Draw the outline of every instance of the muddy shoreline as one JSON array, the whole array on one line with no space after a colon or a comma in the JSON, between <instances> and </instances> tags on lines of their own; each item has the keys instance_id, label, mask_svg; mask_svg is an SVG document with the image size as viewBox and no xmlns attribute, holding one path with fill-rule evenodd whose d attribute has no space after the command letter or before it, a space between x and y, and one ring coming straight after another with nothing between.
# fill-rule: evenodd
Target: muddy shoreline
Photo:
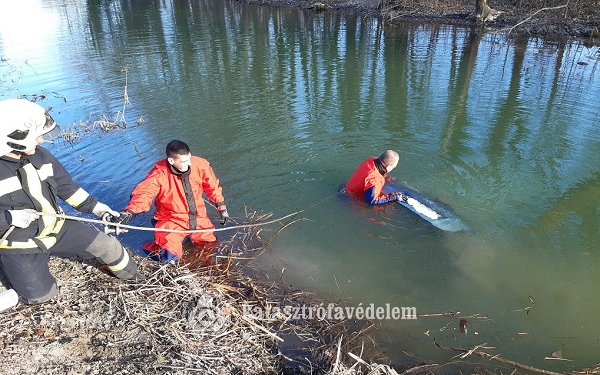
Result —
<instances>
[{"instance_id":1,"label":"muddy shoreline","mask_svg":"<svg viewBox=\"0 0 600 375\"><path fill-rule=\"evenodd\" d=\"M592 45L600 45L600 4L585 0L571 6L569 4L551 0L543 3L523 0L519 1L500 0L487 2L490 7L501 12L497 19L483 23L476 20L474 16L475 6L472 0L458 0L441 3L436 2L414 1L404 2L384 0L380 1L368 0L236 0L244 3L276 7L299 8L317 12L334 11L382 19L387 26L401 25L407 23L431 23L470 27L482 32L500 32L512 37L533 37L551 41L563 41L573 40Z\"/></svg>"}]
</instances>

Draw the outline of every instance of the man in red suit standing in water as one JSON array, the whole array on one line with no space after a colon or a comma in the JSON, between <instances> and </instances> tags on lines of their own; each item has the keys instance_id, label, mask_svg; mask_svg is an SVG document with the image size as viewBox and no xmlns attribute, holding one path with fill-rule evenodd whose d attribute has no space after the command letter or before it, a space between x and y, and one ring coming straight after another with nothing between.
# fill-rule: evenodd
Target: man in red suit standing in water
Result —
<instances>
[{"instance_id":1,"label":"man in red suit standing in water","mask_svg":"<svg viewBox=\"0 0 600 375\"><path fill-rule=\"evenodd\" d=\"M149 211L153 202L156 208L153 220L156 228L172 230L189 230L214 229L214 226L208 217L204 203L203 192L219 212L221 225L225 225L229 217L219 181L209 163L206 159L192 155L189 146L184 142L177 140L172 140L166 147L166 158L157 162L147 175L145 179L137 185L131 194L131 199L120 216L117 222L125 224L138 214ZM175 232L155 231L155 242L148 242L144 244L143 249L151 258L163 262L176 261L182 258L183 252L182 242L188 235L194 245L206 248L207 244L213 247L217 240L212 231L194 233L190 234Z\"/></svg>"}]
</instances>

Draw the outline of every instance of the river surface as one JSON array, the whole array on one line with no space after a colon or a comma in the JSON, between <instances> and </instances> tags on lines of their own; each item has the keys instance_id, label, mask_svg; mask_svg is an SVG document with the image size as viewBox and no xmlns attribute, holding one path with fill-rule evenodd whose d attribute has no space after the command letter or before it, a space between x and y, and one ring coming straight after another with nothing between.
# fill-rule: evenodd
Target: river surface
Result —
<instances>
[{"instance_id":1,"label":"river surface","mask_svg":"<svg viewBox=\"0 0 600 375\"><path fill-rule=\"evenodd\" d=\"M553 43L535 39L516 40L449 26L419 25L384 26L376 19L329 12L313 13L296 8L271 8L226 1L120 1L0 0L0 98L21 97L40 100L64 129L75 129L104 115L108 121L123 115L125 91L130 103L125 108L126 129L103 134L93 130L72 145L49 146L83 187L119 211L126 203L132 189L163 154L166 143L174 138L188 142L194 154L208 158L221 180L230 214L241 223L245 210L272 212L274 219L302 209L301 220L288 225L271 240L271 250L259 259L264 269L283 276L289 284L353 306L415 307L419 315L459 312L457 316L381 320L378 339L394 362L412 362L415 357L445 364L457 353L442 351L434 344L465 347L485 343L504 358L556 371L571 371L596 364L600 357L600 225L600 94L599 49L576 43ZM397 203L377 210L335 193L360 162L387 149L398 150L402 160L390 176L428 198L451 207L469 230L444 233ZM120 236L126 246L137 249L149 237L144 231ZM264 238L274 235L282 225L265 227ZM468 319L467 334L459 332L460 316ZM544 359L558 350L567 361ZM149 226L149 213L133 223Z\"/></svg>"}]
</instances>

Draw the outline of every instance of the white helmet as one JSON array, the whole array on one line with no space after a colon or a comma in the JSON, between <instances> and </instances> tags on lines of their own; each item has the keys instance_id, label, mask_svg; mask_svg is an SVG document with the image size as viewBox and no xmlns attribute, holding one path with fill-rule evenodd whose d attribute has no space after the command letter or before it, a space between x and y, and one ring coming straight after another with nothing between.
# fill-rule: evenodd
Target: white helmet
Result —
<instances>
[{"instance_id":1,"label":"white helmet","mask_svg":"<svg viewBox=\"0 0 600 375\"><path fill-rule=\"evenodd\" d=\"M0 102L0 155L5 155L13 151L21 152L37 146L37 137L45 134L51 131L56 127L56 123L43 107L37 104L24 99L7 99Z\"/></svg>"}]
</instances>

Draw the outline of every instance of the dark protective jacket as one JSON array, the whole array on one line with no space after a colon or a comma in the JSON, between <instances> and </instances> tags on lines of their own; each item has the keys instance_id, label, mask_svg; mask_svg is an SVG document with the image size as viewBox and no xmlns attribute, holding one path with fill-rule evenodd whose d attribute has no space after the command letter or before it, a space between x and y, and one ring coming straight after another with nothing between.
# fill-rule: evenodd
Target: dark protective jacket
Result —
<instances>
[{"instance_id":1,"label":"dark protective jacket","mask_svg":"<svg viewBox=\"0 0 600 375\"><path fill-rule=\"evenodd\" d=\"M39 212L59 214L63 213L57 201L58 197L79 211L91 213L98 200L89 194L73 181L70 175L59 161L45 148L38 146L34 154L18 159L14 159L7 156L0 156L0 236L4 236L10 227L10 215L7 210L33 209ZM0 243L0 253L32 253L48 251L56 242L56 235L62 227L64 220L53 216L42 215L26 228L15 227L5 240Z\"/></svg>"},{"instance_id":2,"label":"dark protective jacket","mask_svg":"<svg viewBox=\"0 0 600 375\"><path fill-rule=\"evenodd\" d=\"M200 157L192 156L190 168L184 174L175 174L168 164L166 159L161 160L155 164L143 181L138 184L131 194L131 198L124 210L132 212L136 214L149 211L153 201L156 208L154 218L157 222L168 221L176 224L185 229L203 229L211 225L208 219L203 197L204 192L211 202L221 211L226 208L219 181L208 161Z\"/></svg>"},{"instance_id":3,"label":"dark protective jacket","mask_svg":"<svg viewBox=\"0 0 600 375\"><path fill-rule=\"evenodd\" d=\"M356 170L347 182L346 185L346 191L358 197L362 197L371 205L387 203L394 199L383 193L383 188L385 184L385 169L377 157L372 157L365 160Z\"/></svg>"}]
</instances>

